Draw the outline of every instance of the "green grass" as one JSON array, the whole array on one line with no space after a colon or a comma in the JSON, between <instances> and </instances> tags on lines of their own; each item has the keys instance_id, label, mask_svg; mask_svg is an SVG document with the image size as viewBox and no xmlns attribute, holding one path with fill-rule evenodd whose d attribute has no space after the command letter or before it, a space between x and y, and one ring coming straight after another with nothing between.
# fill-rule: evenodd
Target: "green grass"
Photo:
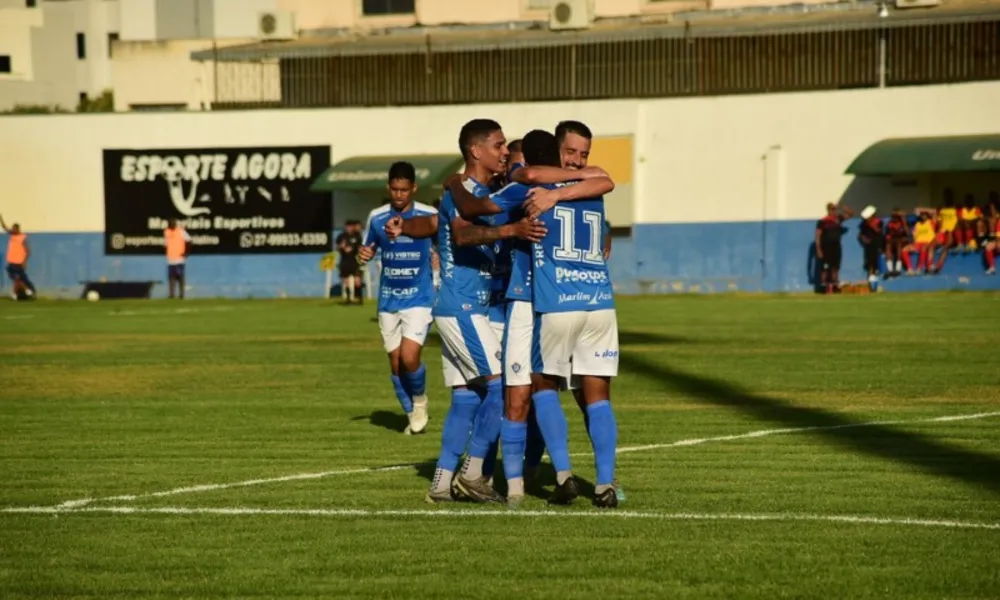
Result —
<instances>
[{"instance_id":1,"label":"green grass","mask_svg":"<svg viewBox=\"0 0 1000 600\"><path fill-rule=\"evenodd\" d=\"M934 421L938 417L1000 412L998 295L944 294L866 297L683 297L621 299L619 306L623 362L613 393L622 447L659 445L619 455L618 474L629 498L617 516L599 513L585 502L564 510L549 509L541 497L529 497L520 516L497 508L462 505L432 507L423 503L448 398L441 386L439 348L432 336L427 353L432 413L430 436L404 437L371 307L343 307L315 301L36 303L0 303L0 476L0 507L52 507L71 500L95 499L75 509L54 513L0 512L0 598L459 597L656 598L809 597L997 598L1000 590L1000 415ZM579 410L565 397L576 470L584 481L594 477ZM398 468L154 495L180 487L389 466ZM908 523L902 520L992 524L994 529ZM836 515L888 519L882 523L820 520ZM707 439L775 429L797 431L723 440ZM217 514L208 509L271 509L275 513ZM108 507L133 507L138 513L108 513Z\"/></svg>"}]
</instances>

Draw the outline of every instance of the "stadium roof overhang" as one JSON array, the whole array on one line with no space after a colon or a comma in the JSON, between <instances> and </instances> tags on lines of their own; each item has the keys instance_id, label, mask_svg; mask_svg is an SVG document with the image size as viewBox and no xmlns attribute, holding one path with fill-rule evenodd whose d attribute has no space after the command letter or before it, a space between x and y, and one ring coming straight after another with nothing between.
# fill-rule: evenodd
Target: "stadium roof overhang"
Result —
<instances>
[{"instance_id":1,"label":"stadium roof overhang","mask_svg":"<svg viewBox=\"0 0 1000 600\"><path fill-rule=\"evenodd\" d=\"M348 158L335 164L322 173L311 185L310 190L314 192L331 192L342 191L360 194L385 194L388 170L393 163L399 161L406 161L413 164L416 172L419 198L437 198L442 185L449 176L460 171L464 163L462 156L451 154L423 154L425 155L361 156Z\"/></svg>"},{"instance_id":2,"label":"stadium roof overhang","mask_svg":"<svg viewBox=\"0 0 1000 600\"><path fill-rule=\"evenodd\" d=\"M867 176L883 176L899 174L988 171L1000 171L1000 133L992 134L938 137L886 139L871 145L856 158L846 170L847 174Z\"/></svg>"}]
</instances>

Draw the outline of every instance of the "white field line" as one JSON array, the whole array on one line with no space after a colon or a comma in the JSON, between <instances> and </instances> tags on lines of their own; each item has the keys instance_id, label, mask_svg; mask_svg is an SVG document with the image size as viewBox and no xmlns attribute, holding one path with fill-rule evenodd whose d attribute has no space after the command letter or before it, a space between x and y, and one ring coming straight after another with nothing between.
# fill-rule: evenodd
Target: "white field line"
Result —
<instances>
[{"instance_id":1,"label":"white field line","mask_svg":"<svg viewBox=\"0 0 1000 600\"><path fill-rule=\"evenodd\" d=\"M476 510L454 509L426 510L336 509L266 509L243 507L154 507L150 508L123 506L113 507L60 508L36 506L3 508L0 512L26 514L121 514L125 515L142 514L244 516L288 516L370 518L481 518L498 517L620 519L640 519L686 521L764 521L793 522L797 521L881 525L993 530L1000 530L1000 523L990 523L966 521L848 515L826 515L783 513L776 514L704 513L675 513L640 511L586 511L534 510Z\"/></svg>"},{"instance_id":2,"label":"white field line","mask_svg":"<svg viewBox=\"0 0 1000 600\"><path fill-rule=\"evenodd\" d=\"M295 474L280 477L256 479L227 483L196 485L149 493L96 498L85 498L66 501L56 506L57 510L83 507L94 503L123 502L185 494L215 491L225 489L294 481L319 479L328 477L388 472L416 468L423 463L411 463L389 466L347 469ZM906 420L883 421L826 426L760 430L742 434L684 440L662 444L622 447L617 450L618 454L699 445L712 442L721 442L811 431L867 427L881 425L911 423L924 423L969 420L1000 416L1000 411ZM575 453L570 456L591 456L591 453Z\"/></svg>"},{"instance_id":3,"label":"white field line","mask_svg":"<svg viewBox=\"0 0 1000 600\"><path fill-rule=\"evenodd\" d=\"M35 314L15 314L13 315L5 315L4 318L6 320L21 320L34 318Z\"/></svg>"}]
</instances>

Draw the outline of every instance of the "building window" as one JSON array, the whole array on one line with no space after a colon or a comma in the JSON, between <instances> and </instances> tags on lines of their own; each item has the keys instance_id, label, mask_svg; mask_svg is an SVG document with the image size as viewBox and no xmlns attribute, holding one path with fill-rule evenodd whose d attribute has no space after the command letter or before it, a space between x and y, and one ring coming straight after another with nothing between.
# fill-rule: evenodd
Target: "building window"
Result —
<instances>
[{"instance_id":1,"label":"building window","mask_svg":"<svg viewBox=\"0 0 1000 600\"><path fill-rule=\"evenodd\" d=\"M84 33L76 33L76 50L78 59L82 60L86 59L86 37Z\"/></svg>"},{"instance_id":2,"label":"building window","mask_svg":"<svg viewBox=\"0 0 1000 600\"><path fill-rule=\"evenodd\" d=\"M11 59L10 55L0 55L0 73L6 73L8 74L12 72Z\"/></svg>"},{"instance_id":3,"label":"building window","mask_svg":"<svg viewBox=\"0 0 1000 600\"><path fill-rule=\"evenodd\" d=\"M37 0L25 0L25 4L27 8L32 8L36 7L37 3Z\"/></svg>"},{"instance_id":4,"label":"building window","mask_svg":"<svg viewBox=\"0 0 1000 600\"><path fill-rule=\"evenodd\" d=\"M415 0L362 0L362 15L364 16L406 15L415 13Z\"/></svg>"},{"instance_id":5,"label":"building window","mask_svg":"<svg viewBox=\"0 0 1000 600\"><path fill-rule=\"evenodd\" d=\"M112 58L112 50L114 43L120 39L119 33L115 32L109 32L108 35L108 58Z\"/></svg>"}]
</instances>

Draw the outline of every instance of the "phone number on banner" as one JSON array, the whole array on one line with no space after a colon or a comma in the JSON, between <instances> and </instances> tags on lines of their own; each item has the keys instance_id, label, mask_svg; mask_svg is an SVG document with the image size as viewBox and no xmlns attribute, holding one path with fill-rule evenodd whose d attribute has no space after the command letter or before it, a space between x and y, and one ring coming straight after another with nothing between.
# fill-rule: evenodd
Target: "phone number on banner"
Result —
<instances>
[{"instance_id":1,"label":"phone number on banner","mask_svg":"<svg viewBox=\"0 0 1000 600\"><path fill-rule=\"evenodd\" d=\"M304 233L251 233L247 232L240 235L240 248L277 247L316 246L325 246L328 242L328 234L324 232Z\"/></svg>"}]
</instances>

